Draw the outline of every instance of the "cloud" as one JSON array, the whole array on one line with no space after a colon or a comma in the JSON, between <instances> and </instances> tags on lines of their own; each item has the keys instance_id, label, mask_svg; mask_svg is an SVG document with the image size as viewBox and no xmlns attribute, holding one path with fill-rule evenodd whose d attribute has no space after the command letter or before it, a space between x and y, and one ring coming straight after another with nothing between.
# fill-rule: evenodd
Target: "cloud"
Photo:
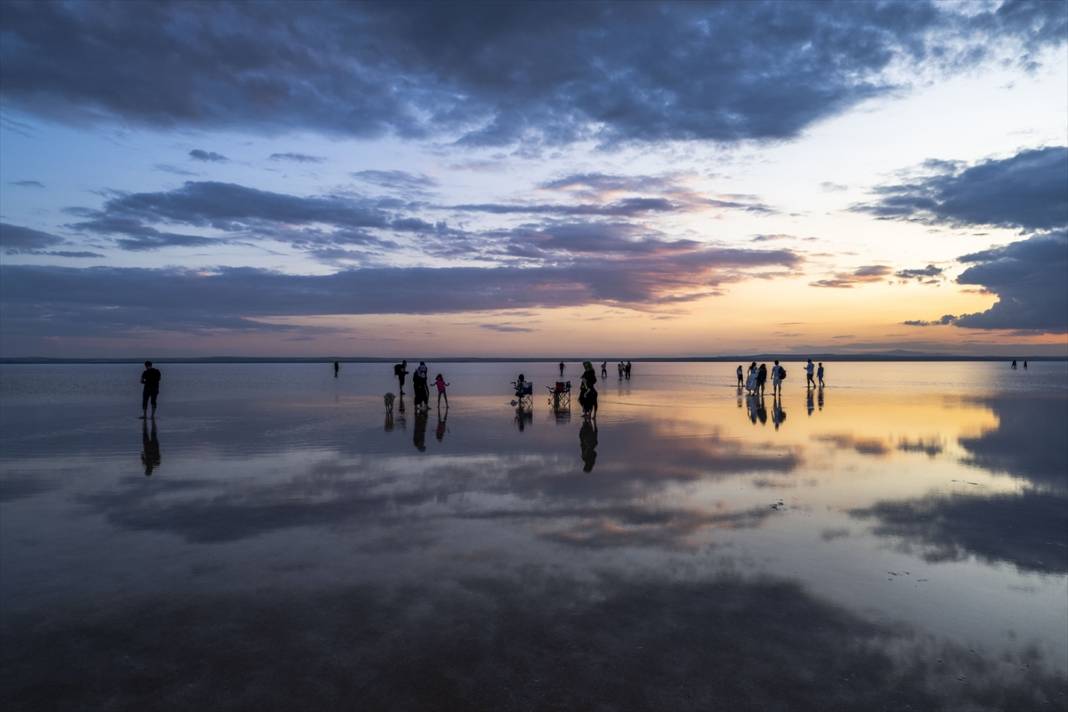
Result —
<instances>
[{"instance_id":1,"label":"cloud","mask_svg":"<svg viewBox=\"0 0 1068 712\"><path fill-rule=\"evenodd\" d=\"M965 285L976 285L997 295L999 300L987 311L961 315L955 322L958 327L985 329L1012 329L1051 332L1068 332L1068 231L1062 229L961 257L959 261L972 265L958 276L957 283Z\"/></svg>"},{"instance_id":2,"label":"cloud","mask_svg":"<svg viewBox=\"0 0 1068 712\"><path fill-rule=\"evenodd\" d=\"M8 184L19 187L34 188L44 188L45 186L42 182L35 180L21 180L17 181L12 181Z\"/></svg>"},{"instance_id":3,"label":"cloud","mask_svg":"<svg viewBox=\"0 0 1068 712\"><path fill-rule=\"evenodd\" d=\"M0 271L4 286L4 322L7 335L80 334L96 328L101 335L153 329L168 330L222 328L262 328L261 318L334 314L444 313L512 308L555 307L610 303L639 309L689 300L716 293L722 286L741 279L752 269L792 267L800 260L787 250L765 251L695 246L665 254L636 255L633 259L578 259L541 267L370 267L344 270L328 275L294 275L249 268L222 268L211 271L172 269L103 268L74 269L57 267L2 265Z\"/></svg>"},{"instance_id":4,"label":"cloud","mask_svg":"<svg viewBox=\"0 0 1068 712\"><path fill-rule=\"evenodd\" d=\"M189 150L189 157L194 160L205 162L215 162L220 163L229 161L229 159L221 154L209 151L198 149Z\"/></svg>"},{"instance_id":5,"label":"cloud","mask_svg":"<svg viewBox=\"0 0 1068 712\"><path fill-rule=\"evenodd\" d=\"M155 164L154 168L159 171L181 176L197 176L197 173L186 169L168 164L159 163L161 164Z\"/></svg>"},{"instance_id":6,"label":"cloud","mask_svg":"<svg viewBox=\"0 0 1068 712\"><path fill-rule=\"evenodd\" d=\"M848 190L849 186L829 181L824 181L819 184L820 189L826 192L839 192Z\"/></svg>"},{"instance_id":7,"label":"cloud","mask_svg":"<svg viewBox=\"0 0 1068 712\"><path fill-rule=\"evenodd\" d=\"M58 246L65 242L63 238L41 231L8 223L0 223L0 249L6 254L17 254L34 253L40 250Z\"/></svg>"},{"instance_id":8,"label":"cloud","mask_svg":"<svg viewBox=\"0 0 1068 712\"><path fill-rule=\"evenodd\" d=\"M316 164L324 162L326 158L317 156L294 152L284 152L282 153L272 153L269 157L270 160L277 161L286 161L300 163L312 163Z\"/></svg>"},{"instance_id":9,"label":"cloud","mask_svg":"<svg viewBox=\"0 0 1068 712\"><path fill-rule=\"evenodd\" d=\"M485 323L478 326L484 329L506 333L516 333L530 332L535 331L530 328L507 324Z\"/></svg>"},{"instance_id":10,"label":"cloud","mask_svg":"<svg viewBox=\"0 0 1068 712\"><path fill-rule=\"evenodd\" d=\"M385 189L418 194L425 193L439 185L436 180L424 174L415 174L399 170L363 170L350 174L356 179Z\"/></svg>"},{"instance_id":11,"label":"cloud","mask_svg":"<svg viewBox=\"0 0 1068 712\"><path fill-rule=\"evenodd\" d=\"M819 280L809 283L813 286L824 288L851 288L856 284L863 284L883 281L892 271L890 267L882 265L866 265L858 268L851 272L839 272L830 278Z\"/></svg>"},{"instance_id":12,"label":"cloud","mask_svg":"<svg viewBox=\"0 0 1068 712\"><path fill-rule=\"evenodd\" d=\"M449 137L464 145L491 146L524 142L536 147L590 139L606 144L636 141L786 139L871 97L898 90L904 76L963 71L981 62L1004 60L1034 66L1039 49L1064 43L1064 3L1014 3L983 9L909 0L890 4L848 3L830 10L818 3L602 4L558 6L548 13L538 5L500 4L473 17L448 5L412 6L404 4L318 5L293 23L286 6L159 4L136 14L111 4L14 3L5 8L4 105L67 122L124 121L152 126L233 129L278 133L296 129L360 137L393 134L404 138Z\"/></svg>"},{"instance_id":13,"label":"cloud","mask_svg":"<svg viewBox=\"0 0 1068 712\"><path fill-rule=\"evenodd\" d=\"M934 278L940 278L943 274L944 270L932 264L929 264L923 268L902 269L893 274L900 279L914 279L924 281Z\"/></svg>"},{"instance_id":14,"label":"cloud","mask_svg":"<svg viewBox=\"0 0 1068 712\"><path fill-rule=\"evenodd\" d=\"M947 325L955 323L958 317L951 314L946 314L934 321L922 320L904 320L901 325L921 327L940 325Z\"/></svg>"},{"instance_id":15,"label":"cloud","mask_svg":"<svg viewBox=\"0 0 1068 712\"><path fill-rule=\"evenodd\" d=\"M1023 151L1009 158L989 160L965 167L955 162L929 161L927 165L935 170L933 174L913 182L879 187L877 191L877 202L855 206L854 210L873 214L884 219L910 220L958 226L987 225L1034 230L1046 230L1068 225L1068 147L1048 147Z\"/></svg>"}]
</instances>

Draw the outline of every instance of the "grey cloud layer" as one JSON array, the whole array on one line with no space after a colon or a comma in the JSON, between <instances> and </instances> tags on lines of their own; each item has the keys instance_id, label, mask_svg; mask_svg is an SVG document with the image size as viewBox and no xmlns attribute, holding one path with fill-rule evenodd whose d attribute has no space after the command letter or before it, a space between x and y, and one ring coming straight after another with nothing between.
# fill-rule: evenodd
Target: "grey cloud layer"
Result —
<instances>
[{"instance_id":1,"label":"grey cloud layer","mask_svg":"<svg viewBox=\"0 0 1068 712\"><path fill-rule=\"evenodd\" d=\"M953 162L938 161L928 164L941 170L914 182L879 187L877 201L854 208L886 219L905 219L956 225L988 225L1036 230L1046 230L1068 224L1068 147L1050 147L1023 151L1010 158L986 161L964 168Z\"/></svg>"},{"instance_id":2,"label":"grey cloud layer","mask_svg":"<svg viewBox=\"0 0 1068 712\"><path fill-rule=\"evenodd\" d=\"M1065 40L1065 3L1012 1L962 14L954 6L912 1L881 3L744 2L705 4L490 4L473 14L455 4L315 4L314 9L283 3L265 5L154 3L131 13L125 3L73 4L9 1L3 14L3 99L8 105L66 121L124 120L165 127L190 126L272 131L304 129L355 136L397 135L412 138L447 133L470 145L502 145L525 139L548 145L591 137L602 141L789 138L817 121L895 88L889 69L923 63L953 70L985 60L1003 50L1023 65L1034 64L1034 51Z\"/></svg>"}]
</instances>

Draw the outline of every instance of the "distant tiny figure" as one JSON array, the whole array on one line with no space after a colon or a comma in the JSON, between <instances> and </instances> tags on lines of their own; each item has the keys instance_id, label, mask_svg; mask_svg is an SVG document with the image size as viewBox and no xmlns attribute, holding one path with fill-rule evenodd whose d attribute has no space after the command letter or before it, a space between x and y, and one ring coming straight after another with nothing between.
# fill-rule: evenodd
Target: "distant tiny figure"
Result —
<instances>
[{"instance_id":1,"label":"distant tiny figure","mask_svg":"<svg viewBox=\"0 0 1068 712\"><path fill-rule=\"evenodd\" d=\"M1017 360L1013 359L1011 363L1011 368L1012 370L1016 370L1017 368Z\"/></svg>"},{"instance_id":2,"label":"distant tiny figure","mask_svg":"<svg viewBox=\"0 0 1068 712\"><path fill-rule=\"evenodd\" d=\"M144 467L146 477L151 476L154 468L158 467L161 463L160 449L157 434L157 428L156 423L153 418L151 428L151 432L149 435L147 420L142 423L142 447L141 460Z\"/></svg>"},{"instance_id":3,"label":"distant tiny figure","mask_svg":"<svg viewBox=\"0 0 1068 712\"><path fill-rule=\"evenodd\" d=\"M761 397L764 395L765 387L768 375L768 370L766 364L762 363L759 367L757 373L757 389Z\"/></svg>"},{"instance_id":4,"label":"distant tiny figure","mask_svg":"<svg viewBox=\"0 0 1068 712\"><path fill-rule=\"evenodd\" d=\"M1028 367L1028 362L1026 359L1023 363L1023 368L1026 370Z\"/></svg>"},{"instance_id":5,"label":"distant tiny figure","mask_svg":"<svg viewBox=\"0 0 1068 712\"><path fill-rule=\"evenodd\" d=\"M805 367L807 380L806 387L809 388L815 388L814 375L815 367L812 360L809 358Z\"/></svg>"},{"instance_id":6,"label":"distant tiny figure","mask_svg":"<svg viewBox=\"0 0 1068 712\"><path fill-rule=\"evenodd\" d=\"M402 359L402 362L394 366L394 376L398 379L399 387L399 394L404 395L404 389L405 379L408 372L407 369L407 361Z\"/></svg>"},{"instance_id":7,"label":"distant tiny figure","mask_svg":"<svg viewBox=\"0 0 1068 712\"><path fill-rule=\"evenodd\" d=\"M144 362L145 368L141 375L140 381L143 385L142 404L143 415L140 417L143 419L147 417L147 412L149 401L152 407L151 418L155 417L161 377L161 373L158 369L154 368L151 360Z\"/></svg>"},{"instance_id":8,"label":"distant tiny figure","mask_svg":"<svg viewBox=\"0 0 1068 712\"><path fill-rule=\"evenodd\" d=\"M442 399L444 397L446 409L448 408L448 401L446 388L449 384L446 382L441 373L436 375L434 383L437 389L437 407L440 412Z\"/></svg>"},{"instance_id":9,"label":"distant tiny figure","mask_svg":"<svg viewBox=\"0 0 1068 712\"><path fill-rule=\"evenodd\" d=\"M333 366L334 373L334 377L337 378L339 373L340 365L338 361L334 361Z\"/></svg>"},{"instance_id":10,"label":"distant tiny figure","mask_svg":"<svg viewBox=\"0 0 1068 712\"><path fill-rule=\"evenodd\" d=\"M773 395L777 395L781 394L781 385L785 375L785 369L781 366L779 361L775 360L772 369L772 373Z\"/></svg>"},{"instance_id":11,"label":"distant tiny figure","mask_svg":"<svg viewBox=\"0 0 1068 712\"><path fill-rule=\"evenodd\" d=\"M817 374L818 384L820 388L824 387L824 375L825 371L824 366L822 362L820 362L817 370Z\"/></svg>"},{"instance_id":12,"label":"distant tiny figure","mask_svg":"<svg viewBox=\"0 0 1068 712\"><path fill-rule=\"evenodd\" d=\"M624 370L626 380L630 380L631 376L632 367L632 363L628 360L625 365Z\"/></svg>"},{"instance_id":13,"label":"distant tiny figure","mask_svg":"<svg viewBox=\"0 0 1068 712\"><path fill-rule=\"evenodd\" d=\"M622 361L617 364L618 376L619 380L623 380L624 376L624 365Z\"/></svg>"},{"instance_id":14,"label":"distant tiny figure","mask_svg":"<svg viewBox=\"0 0 1068 712\"><path fill-rule=\"evenodd\" d=\"M602 361L601 368L601 374L602 378L606 378L607 376L607 361Z\"/></svg>"},{"instance_id":15,"label":"distant tiny figure","mask_svg":"<svg viewBox=\"0 0 1068 712\"><path fill-rule=\"evenodd\" d=\"M739 388L743 387L744 383L744 373L742 365L738 365L736 370L737 380L737 384Z\"/></svg>"},{"instance_id":16,"label":"distant tiny figure","mask_svg":"<svg viewBox=\"0 0 1068 712\"><path fill-rule=\"evenodd\" d=\"M559 370L559 374L561 377L564 375L565 369L565 363L561 361L558 365Z\"/></svg>"}]
</instances>

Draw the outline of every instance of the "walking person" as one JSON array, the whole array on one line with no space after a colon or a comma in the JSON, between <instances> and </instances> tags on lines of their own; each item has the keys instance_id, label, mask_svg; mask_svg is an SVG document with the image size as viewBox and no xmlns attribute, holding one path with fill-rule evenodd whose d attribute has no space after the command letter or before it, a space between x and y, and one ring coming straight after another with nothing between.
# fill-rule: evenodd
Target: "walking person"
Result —
<instances>
[{"instance_id":1,"label":"walking person","mask_svg":"<svg viewBox=\"0 0 1068 712\"><path fill-rule=\"evenodd\" d=\"M161 373L158 369L154 368L151 361L144 361L144 370L141 375L140 381L143 385L142 402L142 409L143 413L140 419L145 419L147 416L148 405L150 401L152 407L151 416L154 420L157 408L157 403L161 378Z\"/></svg>"},{"instance_id":2,"label":"walking person","mask_svg":"<svg viewBox=\"0 0 1068 712\"><path fill-rule=\"evenodd\" d=\"M737 380L737 384L738 388L742 388L744 384L744 380L743 376L744 374L742 365L738 365L736 370Z\"/></svg>"},{"instance_id":3,"label":"walking person","mask_svg":"<svg viewBox=\"0 0 1068 712\"><path fill-rule=\"evenodd\" d=\"M605 360L606 361L602 361L601 368L601 374L602 378L607 378L607 361Z\"/></svg>"},{"instance_id":4,"label":"walking person","mask_svg":"<svg viewBox=\"0 0 1068 712\"><path fill-rule=\"evenodd\" d=\"M772 369L773 396L781 394L781 386L785 373L785 369L781 366L779 361L775 360Z\"/></svg>"},{"instance_id":5,"label":"walking person","mask_svg":"<svg viewBox=\"0 0 1068 712\"><path fill-rule=\"evenodd\" d=\"M442 400L444 397L446 410L448 409L448 401L446 388L449 384L444 380L443 376L440 372L436 377L434 382L437 389L437 406L440 413Z\"/></svg>"},{"instance_id":6,"label":"walking person","mask_svg":"<svg viewBox=\"0 0 1068 712\"><path fill-rule=\"evenodd\" d=\"M405 379L408 372L407 369L407 361L402 359L402 362L394 366L394 376L398 379L399 387L399 394L404 395L404 389Z\"/></svg>"},{"instance_id":7,"label":"walking person","mask_svg":"<svg viewBox=\"0 0 1068 712\"><path fill-rule=\"evenodd\" d=\"M820 388L823 388L825 384L824 381L824 375L825 371L824 366L822 362L820 362L817 370L817 374L818 384Z\"/></svg>"},{"instance_id":8,"label":"walking person","mask_svg":"<svg viewBox=\"0 0 1068 712\"><path fill-rule=\"evenodd\" d=\"M815 385L814 378L814 371L815 367L812 360L809 358L805 367L807 380L806 387L809 388L814 388L816 384Z\"/></svg>"}]
</instances>

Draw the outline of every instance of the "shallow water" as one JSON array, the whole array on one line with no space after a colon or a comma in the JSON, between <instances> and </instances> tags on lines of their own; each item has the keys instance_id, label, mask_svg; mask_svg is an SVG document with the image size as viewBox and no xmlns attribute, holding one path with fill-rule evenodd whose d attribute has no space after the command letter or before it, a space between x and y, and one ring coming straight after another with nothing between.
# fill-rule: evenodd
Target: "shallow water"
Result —
<instances>
[{"instance_id":1,"label":"shallow water","mask_svg":"<svg viewBox=\"0 0 1068 712\"><path fill-rule=\"evenodd\" d=\"M736 390L732 363L636 363L632 380L604 379L596 428L583 422L578 407L554 413L543 388L557 378L553 364L430 364L451 382L449 417L396 412L387 420L381 394L398 391L387 364L344 364L336 380L327 364L166 365L156 427L139 422L139 367L126 365L4 366L0 368L0 589L3 631L2 695L9 708L158 709L545 709L1065 709L1068 698L1068 364L1039 362L1013 372L1003 363L837 363L828 363L826 389L806 391L802 364L792 363L781 400L747 398ZM517 413L507 385L522 370L536 385L533 410Z\"/></svg>"}]
</instances>

